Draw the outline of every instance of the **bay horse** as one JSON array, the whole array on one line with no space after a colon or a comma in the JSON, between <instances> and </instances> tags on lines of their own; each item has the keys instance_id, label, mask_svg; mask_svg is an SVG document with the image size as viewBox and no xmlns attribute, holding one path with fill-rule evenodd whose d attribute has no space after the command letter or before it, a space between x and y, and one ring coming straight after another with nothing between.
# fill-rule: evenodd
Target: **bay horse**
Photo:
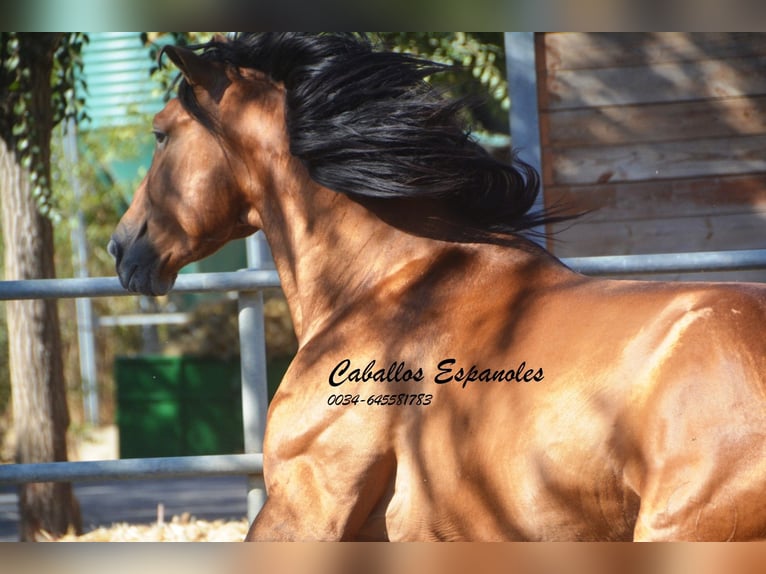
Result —
<instances>
[{"instance_id":1,"label":"bay horse","mask_svg":"<svg viewBox=\"0 0 766 574\"><path fill-rule=\"evenodd\" d=\"M170 291L180 267L212 253L227 242L262 229L269 241L300 346L269 408L264 447L264 477L269 498L249 529L248 540L741 540L762 538L766 531L766 287L757 284L644 282L580 276L524 236L526 231L557 216L529 211L540 186L536 172L519 160L504 163L490 157L467 134L458 105L424 81L443 67L409 55L378 50L364 37L342 34L264 33L221 39L193 48L167 47L164 51L182 72L177 94L153 120L156 148L151 166L108 245L122 284L129 290L156 296Z\"/></svg>"}]
</instances>

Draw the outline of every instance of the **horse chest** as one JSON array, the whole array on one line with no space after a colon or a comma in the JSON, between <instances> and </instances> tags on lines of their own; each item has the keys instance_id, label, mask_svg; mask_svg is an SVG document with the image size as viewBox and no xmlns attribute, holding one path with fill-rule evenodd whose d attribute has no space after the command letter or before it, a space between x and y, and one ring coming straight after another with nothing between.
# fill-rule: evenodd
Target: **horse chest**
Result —
<instances>
[{"instance_id":1,"label":"horse chest","mask_svg":"<svg viewBox=\"0 0 766 574\"><path fill-rule=\"evenodd\" d=\"M607 426L594 425L594 416L588 429L572 427L569 435L546 431L548 421L541 417L516 416L517 423L495 419L467 420L459 414L441 416L435 408L430 417L425 414L402 433L407 437L398 445L396 470L386 495L368 520L366 535L383 534L393 540L557 540L630 539L638 510L638 498L623 479L621 464L610 451Z\"/></svg>"},{"instance_id":2,"label":"horse chest","mask_svg":"<svg viewBox=\"0 0 766 574\"><path fill-rule=\"evenodd\" d=\"M638 498L615 476L589 469L562 466L542 452L528 452L504 463L469 466L475 461L465 461L466 466L442 465L438 476L414 464L400 464L390 495L368 521L368 535L375 531L393 540L617 540L631 539L639 504Z\"/></svg>"}]
</instances>

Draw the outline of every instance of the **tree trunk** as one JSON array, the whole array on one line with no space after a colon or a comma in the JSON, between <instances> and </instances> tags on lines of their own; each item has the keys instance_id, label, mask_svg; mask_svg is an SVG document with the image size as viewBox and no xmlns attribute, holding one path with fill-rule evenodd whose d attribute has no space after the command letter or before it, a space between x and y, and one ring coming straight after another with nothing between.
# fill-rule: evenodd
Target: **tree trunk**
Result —
<instances>
[{"instance_id":1,"label":"tree trunk","mask_svg":"<svg viewBox=\"0 0 766 574\"><path fill-rule=\"evenodd\" d=\"M66 433L69 421L62 361L62 348L56 300L28 300L7 302L8 339L14 425L17 442L16 461L21 463L67 461ZM2 199L2 231L5 244L4 257L6 278L17 280L55 277L53 250L53 228L50 219L41 215L33 195L29 172L19 164L16 155L0 137L0 192ZM20 486L19 492L21 540L36 540L41 530L59 536L71 529L81 532L79 507L70 483L34 483ZM35 89L34 115L38 130L37 144L43 151L43 159L49 173L50 139L52 130L50 81L53 48L32 69L32 84Z\"/></svg>"}]
</instances>

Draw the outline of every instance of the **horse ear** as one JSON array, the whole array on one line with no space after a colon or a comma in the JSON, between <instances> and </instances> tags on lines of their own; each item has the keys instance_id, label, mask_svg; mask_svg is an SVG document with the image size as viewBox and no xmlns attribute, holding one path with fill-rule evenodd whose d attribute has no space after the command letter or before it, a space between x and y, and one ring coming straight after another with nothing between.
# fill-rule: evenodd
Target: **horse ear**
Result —
<instances>
[{"instance_id":1,"label":"horse ear","mask_svg":"<svg viewBox=\"0 0 766 574\"><path fill-rule=\"evenodd\" d=\"M211 93L219 86L221 73L217 66L205 60L191 50L177 46L168 45L163 48L163 53L168 55L171 60L180 70L184 77L191 86L195 87L200 87Z\"/></svg>"}]
</instances>

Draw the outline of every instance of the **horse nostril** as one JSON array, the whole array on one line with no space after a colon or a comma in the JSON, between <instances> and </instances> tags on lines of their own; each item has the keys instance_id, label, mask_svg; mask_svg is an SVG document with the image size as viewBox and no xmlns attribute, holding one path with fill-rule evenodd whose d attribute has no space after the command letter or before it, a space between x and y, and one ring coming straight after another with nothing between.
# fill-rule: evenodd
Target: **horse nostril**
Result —
<instances>
[{"instance_id":1,"label":"horse nostril","mask_svg":"<svg viewBox=\"0 0 766 574\"><path fill-rule=\"evenodd\" d=\"M117 261L121 258L121 250L119 245L114 239L110 239L110 240L107 246L107 250L110 255Z\"/></svg>"}]
</instances>

